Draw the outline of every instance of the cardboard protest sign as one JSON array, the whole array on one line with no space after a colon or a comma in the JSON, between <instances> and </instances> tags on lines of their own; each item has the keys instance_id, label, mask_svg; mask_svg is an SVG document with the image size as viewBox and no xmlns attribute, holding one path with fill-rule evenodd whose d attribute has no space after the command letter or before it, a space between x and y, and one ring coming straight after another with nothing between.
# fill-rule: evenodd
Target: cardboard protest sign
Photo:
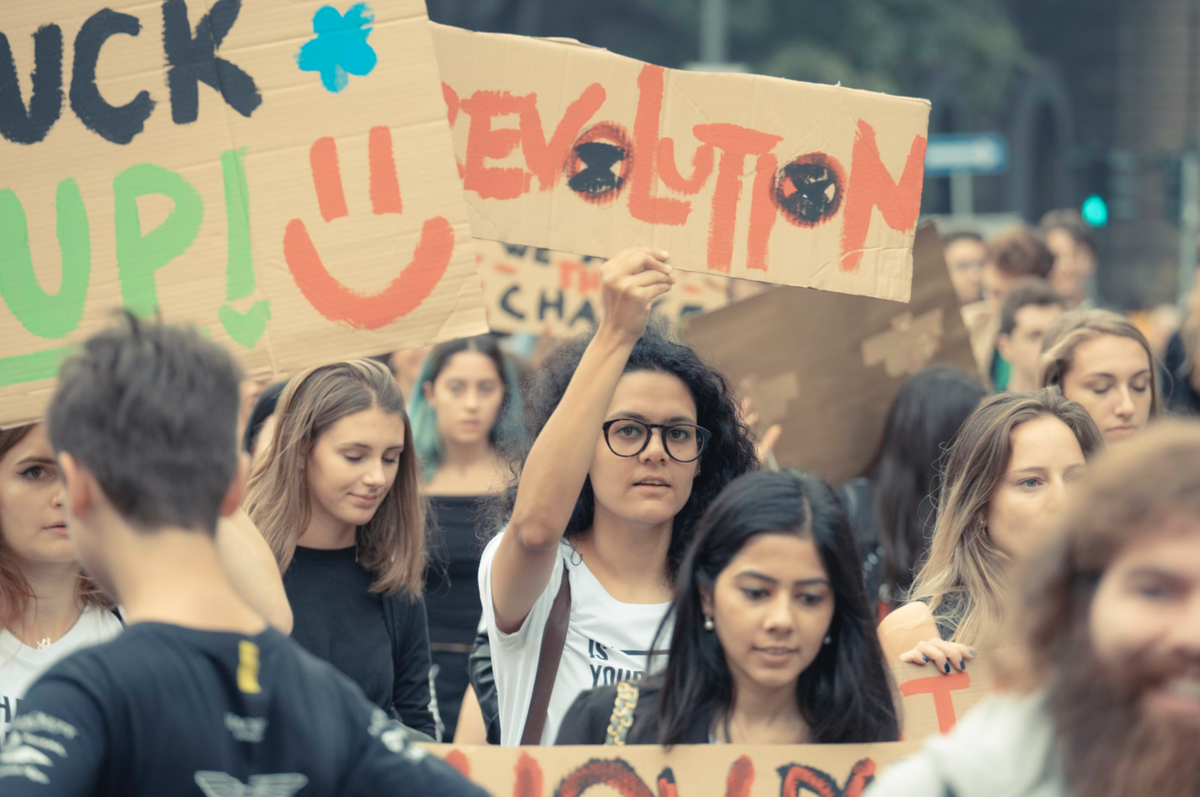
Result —
<instances>
[{"instance_id":1,"label":"cardboard protest sign","mask_svg":"<svg viewBox=\"0 0 1200 797\"><path fill-rule=\"evenodd\" d=\"M995 693L996 687L992 670L986 658L978 657L970 662L964 672L941 673L931 667L900 663L892 665L892 674L902 697L901 735L905 741L920 741L929 737L949 732L960 719L977 703Z\"/></svg>"},{"instance_id":2,"label":"cardboard protest sign","mask_svg":"<svg viewBox=\"0 0 1200 797\"><path fill-rule=\"evenodd\" d=\"M474 236L584 254L610 256L631 245L652 245L670 252L672 266L724 275L905 301L909 298L913 233L919 213L929 102L848 89L741 74L710 74L669 70L568 41L471 32L434 25L434 37L448 112Z\"/></svg>"},{"instance_id":3,"label":"cardboard protest sign","mask_svg":"<svg viewBox=\"0 0 1200 797\"><path fill-rule=\"evenodd\" d=\"M993 681L987 663L978 658L968 665L967 672L943 675L927 667L905 664L892 667L902 698L902 742L858 745L731 745L677 746L670 750L654 746L522 747L423 745L497 797L542 797L579 795L592 786L607 785L626 797L683 797L721 795L728 797L798 797L802 792L859 797L874 778L890 764L920 749L922 739L948 731L970 708L993 692Z\"/></svg>"},{"instance_id":4,"label":"cardboard protest sign","mask_svg":"<svg viewBox=\"0 0 1200 797\"><path fill-rule=\"evenodd\" d=\"M889 743L869 745L777 746L720 745L677 746L668 751L658 746L506 747L424 745L496 797L575 797L595 786L607 786L596 791L630 797L795 797L810 792L831 797L860 797L877 775L888 765L921 748L917 743Z\"/></svg>"},{"instance_id":5,"label":"cardboard protest sign","mask_svg":"<svg viewBox=\"0 0 1200 797\"><path fill-rule=\"evenodd\" d=\"M500 332L527 332L563 336L587 332L601 320L599 266L604 262L603 258L576 255L539 248L475 239L490 328ZM655 304L655 311L673 320L681 320L728 304L728 278L679 270L674 272L677 282L673 289Z\"/></svg>"},{"instance_id":6,"label":"cardboard protest sign","mask_svg":"<svg viewBox=\"0 0 1200 797\"><path fill-rule=\"evenodd\" d=\"M280 373L336 358L372 354L484 331L482 296L423 3L418 0L353 2L206 0L7 0L0 13L0 425L26 422L39 416L65 351L111 320L116 308L195 324L232 349L250 374Z\"/></svg>"},{"instance_id":7,"label":"cardboard protest sign","mask_svg":"<svg viewBox=\"0 0 1200 797\"><path fill-rule=\"evenodd\" d=\"M976 374L976 365L942 253L936 227L927 224L917 232L914 252L913 297L908 305L864 297L842 296L782 287L699 317L689 324L688 339L750 396L764 426L779 423L784 431L774 451L779 464L816 473L837 485L863 472L879 444L890 403L905 378L936 361Z\"/></svg>"}]
</instances>

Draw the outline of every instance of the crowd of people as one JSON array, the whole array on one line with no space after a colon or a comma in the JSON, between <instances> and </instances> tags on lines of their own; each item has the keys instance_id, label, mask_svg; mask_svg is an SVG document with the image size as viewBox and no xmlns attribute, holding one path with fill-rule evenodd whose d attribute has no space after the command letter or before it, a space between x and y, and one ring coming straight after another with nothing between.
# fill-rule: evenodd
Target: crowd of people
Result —
<instances>
[{"instance_id":1,"label":"crowd of people","mask_svg":"<svg viewBox=\"0 0 1200 797\"><path fill-rule=\"evenodd\" d=\"M1096 258L1087 227L1070 213L1050 214L1039 230L946 237L945 256L980 368L974 375L936 364L910 377L896 392L876 454L860 476L835 488L802 468L778 470L734 385L650 312L676 282L665 251L628 249L601 266L601 321L592 335L562 342L532 369L492 334L374 358L314 366L279 384L247 386L228 354L190 329L132 318L91 338L64 365L44 422L0 433L0 792L17 795L172 794L193 783L207 796L257 787L278 794L479 793L412 740L501 745L858 744L899 740L904 720L890 667L903 661L950 675L991 654L1012 686L968 715L954 732L882 774L871 795L1200 793L1200 582L1200 425L1170 418L1200 407L1195 320L1189 319L1169 343L1165 367L1146 334L1090 291Z\"/></svg>"}]
</instances>

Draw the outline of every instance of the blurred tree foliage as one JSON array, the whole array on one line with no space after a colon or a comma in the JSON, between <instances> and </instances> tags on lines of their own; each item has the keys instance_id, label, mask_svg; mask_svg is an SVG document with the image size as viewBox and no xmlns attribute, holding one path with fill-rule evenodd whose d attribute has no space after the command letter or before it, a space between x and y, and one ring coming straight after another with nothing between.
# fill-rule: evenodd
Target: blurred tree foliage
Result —
<instances>
[{"instance_id":1,"label":"blurred tree foliage","mask_svg":"<svg viewBox=\"0 0 1200 797\"><path fill-rule=\"evenodd\" d=\"M979 111L993 110L1001 103L1015 70L1030 58L1002 0L834 0L828 3L811 0L728 0L732 59L750 64L756 73L898 94L920 95L938 75L947 77L961 90L964 99ZM677 26L684 36L699 37L699 0L637 0Z\"/></svg>"}]
</instances>

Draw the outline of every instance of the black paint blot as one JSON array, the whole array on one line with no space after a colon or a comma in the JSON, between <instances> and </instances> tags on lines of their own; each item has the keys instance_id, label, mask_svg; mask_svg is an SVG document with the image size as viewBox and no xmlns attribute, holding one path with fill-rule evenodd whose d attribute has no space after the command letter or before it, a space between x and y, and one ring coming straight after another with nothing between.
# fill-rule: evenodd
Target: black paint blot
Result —
<instances>
[{"instance_id":1,"label":"black paint blot","mask_svg":"<svg viewBox=\"0 0 1200 797\"><path fill-rule=\"evenodd\" d=\"M32 89L28 111L23 102L15 64L7 36L0 32L0 135L14 143L31 144L43 140L60 115L63 100L62 83L62 65L63 49L61 28L53 24L40 27L34 34L35 66L32 75Z\"/></svg>"},{"instance_id":2,"label":"black paint blot","mask_svg":"<svg viewBox=\"0 0 1200 797\"><path fill-rule=\"evenodd\" d=\"M625 148L609 143L598 141L588 141L576 145L574 149L575 156L585 167L569 178L568 185L571 189L590 198L599 199L620 191L624 184L624 178L613 171L613 167L626 159L628 153Z\"/></svg>"},{"instance_id":3,"label":"black paint blot","mask_svg":"<svg viewBox=\"0 0 1200 797\"><path fill-rule=\"evenodd\" d=\"M125 106L113 106L104 99L96 84L96 68L102 47L109 38L118 34L136 36L140 33L141 25L137 17L103 8L85 21L75 39L73 73L70 91L71 107L84 125L108 141L122 145L130 143L141 132L155 105L148 92L144 90Z\"/></svg>"},{"instance_id":4,"label":"black paint blot","mask_svg":"<svg viewBox=\"0 0 1200 797\"><path fill-rule=\"evenodd\" d=\"M262 104L262 97L252 77L239 67L216 55L216 51L240 14L242 0L218 0L196 25L194 37L189 27L186 0L167 0L163 3L164 47L169 65L168 78L173 121L178 124L194 122L198 116L198 83L203 82L220 93L225 102L242 115L248 117Z\"/></svg>"},{"instance_id":5,"label":"black paint blot","mask_svg":"<svg viewBox=\"0 0 1200 797\"><path fill-rule=\"evenodd\" d=\"M836 161L823 153L811 153L784 164L777 172L775 184L775 196L776 204L788 220L801 227L815 226L833 217L839 209L843 197L844 181L841 168Z\"/></svg>"}]
</instances>

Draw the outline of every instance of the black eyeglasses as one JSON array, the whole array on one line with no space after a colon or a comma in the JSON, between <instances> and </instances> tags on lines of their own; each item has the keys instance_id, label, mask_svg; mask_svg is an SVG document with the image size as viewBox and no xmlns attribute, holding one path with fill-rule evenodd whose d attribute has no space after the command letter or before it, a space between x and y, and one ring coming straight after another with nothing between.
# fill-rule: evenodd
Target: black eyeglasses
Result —
<instances>
[{"instance_id":1,"label":"black eyeglasses","mask_svg":"<svg viewBox=\"0 0 1200 797\"><path fill-rule=\"evenodd\" d=\"M645 451L649 444L654 429L659 429L665 450L672 460L683 463L692 462L699 458L711 434L707 429L693 424L654 424L632 419L616 419L605 422L602 427L607 445L614 454L621 457L635 457Z\"/></svg>"}]
</instances>

